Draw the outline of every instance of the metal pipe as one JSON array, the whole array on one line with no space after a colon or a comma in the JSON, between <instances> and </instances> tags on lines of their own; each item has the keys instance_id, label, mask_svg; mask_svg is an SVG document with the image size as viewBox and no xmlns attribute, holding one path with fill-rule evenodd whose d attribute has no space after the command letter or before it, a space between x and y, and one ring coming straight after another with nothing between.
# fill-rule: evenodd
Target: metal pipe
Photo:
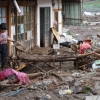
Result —
<instances>
[{"instance_id":1,"label":"metal pipe","mask_svg":"<svg viewBox=\"0 0 100 100\"><path fill-rule=\"evenodd\" d=\"M20 12L21 14L21 11L18 5L16 0L13 0L15 6L19 14Z\"/></svg>"}]
</instances>

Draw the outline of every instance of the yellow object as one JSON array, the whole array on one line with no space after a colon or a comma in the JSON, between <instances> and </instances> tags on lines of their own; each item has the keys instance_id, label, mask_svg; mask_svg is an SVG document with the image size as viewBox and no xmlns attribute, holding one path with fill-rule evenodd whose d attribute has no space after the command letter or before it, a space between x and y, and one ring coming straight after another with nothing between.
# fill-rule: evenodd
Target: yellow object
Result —
<instances>
[{"instance_id":1,"label":"yellow object","mask_svg":"<svg viewBox=\"0 0 100 100\"><path fill-rule=\"evenodd\" d=\"M67 90L66 92L68 92L65 94L71 94L71 90Z\"/></svg>"},{"instance_id":2,"label":"yellow object","mask_svg":"<svg viewBox=\"0 0 100 100\"><path fill-rule=\"evenodd\" d=\"M52 27L52 32L55 36L58 41L60 41L60 34L57 32L55 27Z\"/></svg>"},{"instance_id":3,"label":"yellow object","mask_svg":"<svg viewBox=\"0 0 100 100\"><path fill-rule=\"evenodd\" d=\"M20 63L20 64L17 69L14 70L19 71L25 67L26 67L26 64L24 63Z\"/></svg>"},{"instance_id":4,"label":"yellow object","mask_svg":"<svg viewBox=\"0 0 100 100\"><path fill-rule=\"evenodd\" d=\"M59 93L60 95L67 94L69 95L73 92L69 89L65 90L60 90Z\"/></svg>"}]
</instances>

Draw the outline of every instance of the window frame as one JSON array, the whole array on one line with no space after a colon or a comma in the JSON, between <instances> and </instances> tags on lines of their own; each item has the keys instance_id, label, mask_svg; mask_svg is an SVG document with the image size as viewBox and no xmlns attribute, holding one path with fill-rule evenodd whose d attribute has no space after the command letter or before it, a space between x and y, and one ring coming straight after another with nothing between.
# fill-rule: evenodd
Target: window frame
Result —
<instances>
[{"instance_id":1,"label":"window frame","mask_svg":"<svg viewBox=\"0 0 100 100\"><path fill-rule=\"evenodd\" d=\"M35 33L35 5L31 5L31 6L22 6L20 5L20 7L25 7L28 8L29 7L31 12L30 13L25 13L26 14L20 15L18 14L18 12L16 11L15 15L11 16L11 19L12 17L15 17L15 19L16 21L15 22L16 29L15 32L16 34L15 35L16 35L16 37L15 40L18 40L18 41L25 41L25 40L30 40L26 38L25 34L26 34L26 32L30 31L30 34L32 34L33 37L30 38L30 39L33 39L34 38L34 33ZM29 29L28 30L26 29L24 30L23 37L22 34L18 34L18 25L24 24L23 25L27 25L26 27L29 27ZM31 18L32 19L25 23L25 16L29 16L30 17L29 19ZM20 17L23 17L23 22L22 23L18 23L18 17L20 18ZM11 27L13 24L11 24ZM19 40L19 37L21 37ZM27 17L26 19L28 19ZM31 27L29 27L30 25ZM33 23L33 26L32 23ZM20 36L17 36L20 35ZM24 27L25 28L25 26ZM33 32L31 33L31 32ZM23 8L24 9L24 8ZM32 17L32 18L31 17ZM32 25L32 26L31 25ZM28 33L27 33L28 34ZM21 37L22 36L22 37Z\"/></svg>"}]
</instances>

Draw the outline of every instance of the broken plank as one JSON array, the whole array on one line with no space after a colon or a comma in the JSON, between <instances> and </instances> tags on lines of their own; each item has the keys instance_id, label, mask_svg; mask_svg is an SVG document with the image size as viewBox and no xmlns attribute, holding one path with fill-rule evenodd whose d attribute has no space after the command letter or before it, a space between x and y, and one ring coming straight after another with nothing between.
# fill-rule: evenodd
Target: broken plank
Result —
<instances>
[{"instance_id":1,"label":"broken plank","mask_svg":"<svg viewBox=\"0 0 100 100\"><path fill-rule=\"evenodd\" d=\"M20 86L23 87L21 86L25 87L23 85L17 84L8 84L0 83L0 87L13 87Z\"/></svg>"},{"instance_id":2,"label":"broken plank","mask_svg":"<svg viewBox=\"0 0 100 100\"><path fill-rule=\"evenodd\" d=\"M52 29L52 32L58 41L60 40L60 36L58 32L57 32L55 27L50 28Z\"/></svg>"},{"instance_id":3,"label":"broken plank","mask_svg":"<svg viewBox=\"0 0 100 100\"><path fill-rule=\"evenodd\" d=\"M29 78L35 78L39 76L42 76L44 74L41 72L36 73L28 74Z\"/></svg>"},{"instance_id":4,"label":"broken plank","mask_svg":"<svg viewBox=\"0 0 100 100\"><path fill-rule=\"evenodd\" d=\"M75 55L77 56L77 58L87 57L85 56L93 55L95 53L93 52L85 54L79 54Z\"/></svg>"},{"instance_id":5,"label":"broken plank","mask_svg":"<svg viewBox=\"0 0 100 100\"><path fill-rule=\"evenodd\" d=\"M19 63L21 64L17 67L19 68L15 68L16 71L19 71L27 66L26 65L25 63Z\"/></svg>"}]
</instances>

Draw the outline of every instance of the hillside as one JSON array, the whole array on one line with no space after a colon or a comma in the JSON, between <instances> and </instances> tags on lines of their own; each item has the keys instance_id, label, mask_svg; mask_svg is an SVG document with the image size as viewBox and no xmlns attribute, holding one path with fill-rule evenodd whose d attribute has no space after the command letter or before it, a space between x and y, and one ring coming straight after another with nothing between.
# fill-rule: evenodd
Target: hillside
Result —
<instances>
[{"instance_id":1,"label":"hillside","mask_svg":"<svg viewBox=\"0 0 100 100\"><path fill-rule=\"evenodd\" d=\"M83 0L83 11L87 11L96 12L100 12L100 0Z\"/></svg>"}]
</instances>

